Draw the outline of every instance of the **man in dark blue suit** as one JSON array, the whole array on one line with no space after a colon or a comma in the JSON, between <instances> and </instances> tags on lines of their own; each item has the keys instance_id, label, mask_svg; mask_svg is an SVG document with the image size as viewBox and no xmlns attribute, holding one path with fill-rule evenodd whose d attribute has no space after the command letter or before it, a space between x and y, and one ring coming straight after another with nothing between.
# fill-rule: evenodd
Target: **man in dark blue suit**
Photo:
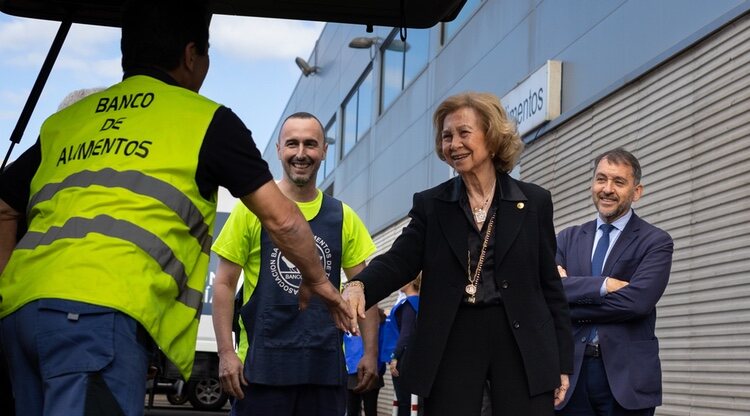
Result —
<instances>
[{"instance_id":1,"label":"man in dark blue suit","mask_svg":"<svg viewBox=\"0 0 750 416\"><path fill-rule=\"evenodd\" d=\"M565 229L559 234L556 259L570 308L575 346L574 369L566 397L556 413L560 416L643 416L650 416L661 403L661 373L657 339L655 335L656 305L667 285L672 261L673 242L669 234L638 217L631 208L632 203L639 200L643 192L640 163L632 154L621 148L605 152L594 160L595 170L591 188L593 201L598 213L596 220Z\"/></svg>"}]
</instances>

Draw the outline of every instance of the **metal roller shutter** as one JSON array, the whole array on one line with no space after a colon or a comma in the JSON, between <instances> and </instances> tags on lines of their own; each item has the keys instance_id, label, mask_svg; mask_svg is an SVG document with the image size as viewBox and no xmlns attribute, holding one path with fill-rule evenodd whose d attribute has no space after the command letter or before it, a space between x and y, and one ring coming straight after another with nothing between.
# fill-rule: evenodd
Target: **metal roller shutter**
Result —
<instances>
[{"instance_id":1,"label":"metal roller shutter","mask_svg":"<svg viewBox=\"0 0 750 416\"><path fill-rule=\"evenodd\" d=\"M605 149L622 145L639 157L643 168L644 197L634 206L639 215L670 233L676 243L670 283L658 306L657 335L660 340L663 371L664 405L657 409L656 415L750 415L750 75L750 16L746 15L597 103L527 146L521 161L522 179L547 187L553 194L557 230L592 219L595 214L589 191L593 157Z\"/></svg>"},{"instance_id":2,"label":"metal roller shutter","mask_svg":"<svg viewBox=\"0 0 750 416\"><path fill-rule=\"evenodd\" d=\"M402 230L410 221L408 217L392 225L372 238L377 248L375 254L368 261L381 254L388 251L397 237L401 234ZM386 370L384 377L385 386L379 391L378 402L378 414L390 416L392 412L394 396L393 384L391 379L390 372ZM388 297L379 302L378 306L388 312L397 298L397 292L394 292Z\"/></svg>"}]
</instances>

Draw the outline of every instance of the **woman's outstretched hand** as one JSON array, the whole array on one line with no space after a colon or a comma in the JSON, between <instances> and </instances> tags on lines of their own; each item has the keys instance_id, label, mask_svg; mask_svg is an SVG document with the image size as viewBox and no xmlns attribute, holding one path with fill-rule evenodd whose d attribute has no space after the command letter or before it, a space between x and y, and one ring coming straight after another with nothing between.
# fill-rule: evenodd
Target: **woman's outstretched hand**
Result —
<instances>
[{"instance_id":1,"label":"woman's outstretched hand","mask_svg":"<svg viewBox=\"0 0 750 416\"><path fill-rule=\"evenodd\" d=\"M351 332L356 325L357 319L350 311L348 304L341 296L338 289L333 286L327 279L321 280L318 282L312 282L303 279L299 291L299 309L302 310L306 309L313 295L320 296L328 308L334 322L339 329Z\"/></svg>"}]
</instances>

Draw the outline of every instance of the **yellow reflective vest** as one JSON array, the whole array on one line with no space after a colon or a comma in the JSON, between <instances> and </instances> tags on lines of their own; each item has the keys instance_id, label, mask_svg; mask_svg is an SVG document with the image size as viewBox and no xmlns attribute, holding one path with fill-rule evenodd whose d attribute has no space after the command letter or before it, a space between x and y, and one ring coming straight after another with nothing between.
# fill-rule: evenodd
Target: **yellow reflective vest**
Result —
<instances>
[{"instance_id":1,"label":"yellow reflective vest","mask_svg":"<svg viewBox=\"0 0 750 416\"><path fill-rule=\"evenodd\" d=\"M216 194L208 201L200 195L195 179L201 146L208 127L219 105L189 90L167 84L152 77L136 75L49 117L43 124L40 135L41 163L32 181L27 215L29 226L27 234L20 240L0 278L0 317L6 316L31 301L44 298L66 299L110 307L123 312L140 322L157 344L187 379L191 373L216 208Z\"/></svg>"}]
</instances>

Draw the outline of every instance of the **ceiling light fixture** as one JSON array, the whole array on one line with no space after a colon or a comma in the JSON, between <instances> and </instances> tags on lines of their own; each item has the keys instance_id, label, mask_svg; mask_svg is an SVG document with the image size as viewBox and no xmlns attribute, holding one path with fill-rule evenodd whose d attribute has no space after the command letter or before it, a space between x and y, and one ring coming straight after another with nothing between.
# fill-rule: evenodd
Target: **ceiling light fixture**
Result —
<instances>
[{"instance_id":1,"label":"ceiling light fixture","mask_svg":"<svg viewBox=\"0 0 750 416\"><path fill-rule=\"evenodd\" d=\"M383 39L379 37L356 37L351 40L348 46L355 49L368 49L381 43L382 43ZM405 42L400 39L395 38L388 43L385 48L387 50L399 52L404 52L408 51L409 47L408 43Z\"/></svg>"},{"instance_id":2,"label":"ceiling light fixture","mask_svg":"<svg viewBox=\"0 0 750 416\"><path fill-rule=\"evenodd\" d=\"M307 77L311 74L317 73L321 69L317 66L311 66L307 61L300 57L296 57L295 60L296 65L298 66L304 76Z\"/></svg>"}]
</instances>

